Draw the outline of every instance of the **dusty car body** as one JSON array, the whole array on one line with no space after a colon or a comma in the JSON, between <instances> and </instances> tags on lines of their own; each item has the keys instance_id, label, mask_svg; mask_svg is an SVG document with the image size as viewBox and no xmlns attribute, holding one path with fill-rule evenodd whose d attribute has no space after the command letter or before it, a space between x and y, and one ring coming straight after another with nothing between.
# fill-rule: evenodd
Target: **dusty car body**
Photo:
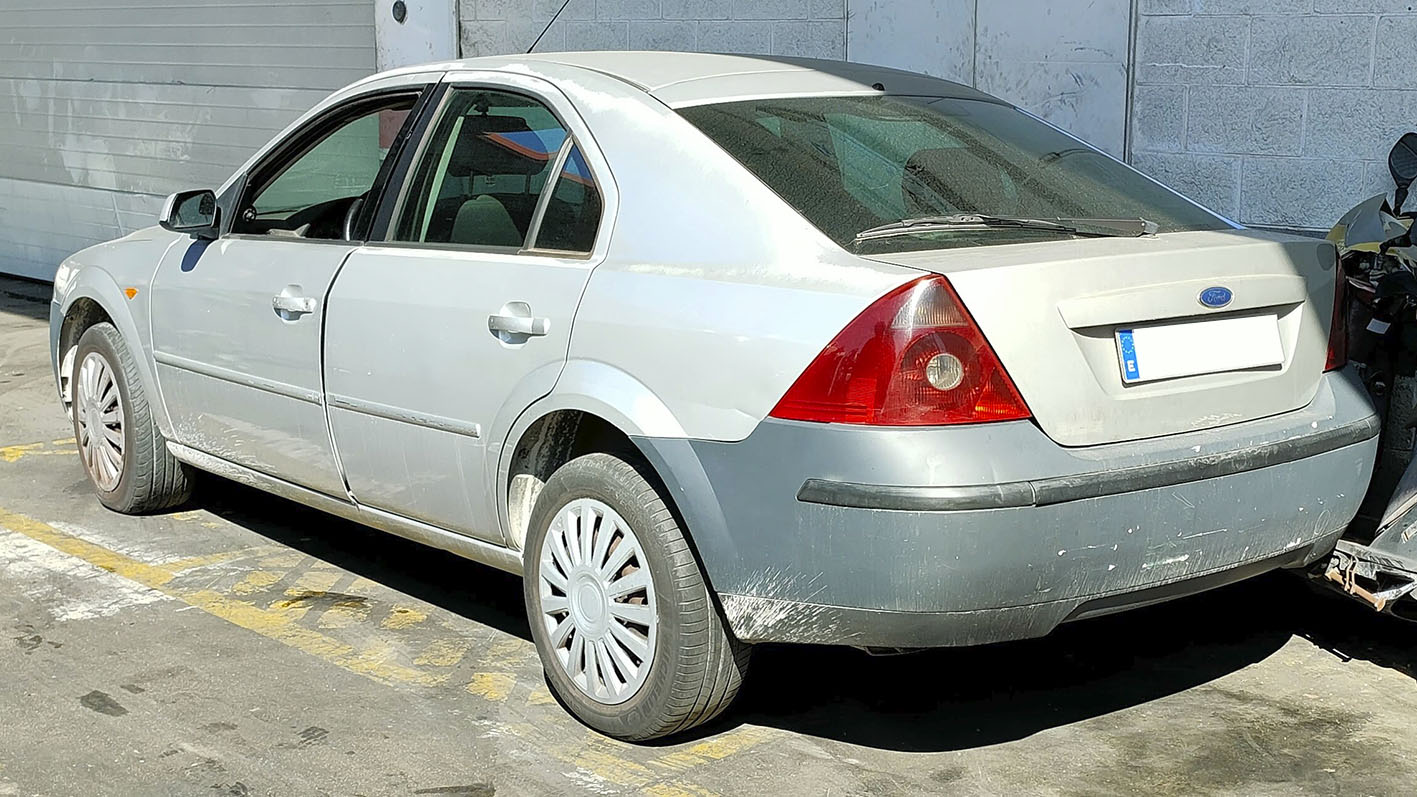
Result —
<instances>
[{"instance_id":1,"label":"dusty car body","mask_svg":"<svg viewBox=\"0 0 1417 797\"><path fill-rule=\"evenodd\" d=\"M57 276L50 336L61 392L83 440L117 436L143 457L134 422L106 427L105 388L80 384L88 354L121 371L107 347L79 345L95 323L114 327L151 411L152 437L173 459L514 572L529 573L528 610L553 686L587 723L630 739L669 733L717 714L736 691L744 643L770 641L900 648L976 644L1043 635L1063 622L1171 598L1279 567L1302 567L1328 554L1359 505L1372 465L1377 424L1361 386L1328 359L1336 254L1329 243L1241 229L997 99L956 84L870 66L685 54L586 53L472 60L393 71L340 90L283 133L213 195L177 196L158 226L74 255ZM382 160L360 168L372 184L307 211L262 199L346 108L379 114ZM650 722L642 717L677 633L673 613L692 603L723 636L714 682L678 719ZM603 542L593 530L636 526L610 466L552 494L559 468L592 454L634 464L651 523L677 526L667 557L702 574L702 592L670 592L644 527ZM1049 214L1158 216L1136 235L966 217L927 221L918 233L889 227L910 212L1016 213L1036 202ZM899 398L893 360L870 395L852 393L866 354L933 340L944 346ZM586 561L608 562L628 539L655 582L630 609ZM597 191L599 216L576 233L556 232L557 199L517 204L539 184L541 193ZM1137 371L1135 345L1170 352L1158 379ZM988 202L944 199L953 173L964 174ZM628 665L610 615L638 618ZM522 97L538 109L509 111L477 93ZM914 134L927 143L903 158L879 157ZM936 391L973 391L935 409Z\"/></svg>"}]
</instances>

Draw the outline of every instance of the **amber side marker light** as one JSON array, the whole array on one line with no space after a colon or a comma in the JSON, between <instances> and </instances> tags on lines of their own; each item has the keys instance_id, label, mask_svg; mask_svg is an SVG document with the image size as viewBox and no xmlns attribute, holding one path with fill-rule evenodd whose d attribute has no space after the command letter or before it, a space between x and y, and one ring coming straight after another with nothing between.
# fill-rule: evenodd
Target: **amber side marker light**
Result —
<instances>
[{"instance_id":1,"label":"amber side marker light","mask_svg":"<svg viewBox=\"0 0 1417 797\"><path fill-rule=\"evenodd\" d=\"M128 287L124 288L123 292L127 298L131 300L137 295L139 291L136 287Z\"/></svg>"}]
</instances>

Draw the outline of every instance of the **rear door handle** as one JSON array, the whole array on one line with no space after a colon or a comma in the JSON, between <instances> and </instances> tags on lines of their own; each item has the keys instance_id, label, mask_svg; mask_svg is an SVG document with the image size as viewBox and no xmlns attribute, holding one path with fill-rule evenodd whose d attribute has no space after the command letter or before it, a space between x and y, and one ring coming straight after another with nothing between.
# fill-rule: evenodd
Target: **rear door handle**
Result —
<instances>
[{"instance_id":1,"label":"rear door handle","mask_svg":"<svg viewBox=\"0 0 1417 797\"><path fill-rule=\"evenodd\" d=\"M298 316L315 312L318 305L317 299L308 297L280 294L273 297L272 302L273 309L279 313Z\"/></svg>"},{"instance_id":2,"label":"rear door handle","mask_svg":"<svg viewBox=\"0 0 1417 797\"><path fill-rule=\"evenodd\" d=\"M505 342L512 343L518 342L527 337L548 335L550 328L550 319L542 317L533 317L530 305L522 300L505 303L498 313L489 316L488 323L489 330Z\"/></svg>"}]
</instances>

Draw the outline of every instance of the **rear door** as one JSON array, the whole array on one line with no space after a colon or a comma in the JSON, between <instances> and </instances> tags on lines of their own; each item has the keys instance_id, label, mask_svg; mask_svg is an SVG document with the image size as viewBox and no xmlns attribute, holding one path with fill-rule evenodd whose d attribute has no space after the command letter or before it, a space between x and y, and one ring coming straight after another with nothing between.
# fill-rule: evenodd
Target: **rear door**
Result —
<instances>
[{"instance_id":1,"label":"rear door","mask_svg":"<svg viewBox=\"0 0 1417 797\"><path fill-rule=\"evenodd\" d=\"M326 334L325 377L331 429L353 497L362 505L496 542L503 542L492 489L499 447L489 436L551 390L565 362L575 310L592 269L605 253L606 168L570 103L545 81L517 76L465 73L449 75L448 89L392 207L385 238L350 255L331 293Z\"/></svg>"},{"instance_id":2,"label":"rear door","mask_svg":"<svg viewBox=\"0 0 1417 797\"><path fill-rule=\"evenodd\" d=\"M337 271L358 243L362 203L379 178L385 158L427 83L438 75L399 77L322 113L294 132L251 170L233 206L228 232L215 242L197 241L171 249L155 275L151 297L155 358L163 395L178 443L333 496L346 495L330 440L323 404L320 359L326 295Z\"/></svg>"}]
</instances>

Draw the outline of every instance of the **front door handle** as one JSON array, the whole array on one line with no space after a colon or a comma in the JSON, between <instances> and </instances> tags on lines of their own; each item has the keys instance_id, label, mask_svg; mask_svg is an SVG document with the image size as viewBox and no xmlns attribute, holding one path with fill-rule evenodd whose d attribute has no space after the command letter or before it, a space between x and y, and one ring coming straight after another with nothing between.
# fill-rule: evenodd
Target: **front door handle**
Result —
<instances>
[{"instance_id":1,"label":"front door handle","mask_svg":"<svg viewBox=\"0 0 1417 797\"><path fill-rule=\"evenodd\" d=\"M519 338L548 335L550 328L550 322L548 318L532 316L530 306L525 302L507 302L498 313L489 316L488 327L490 331L506 342L515 342Z\"/></svg>"},{"instance_id":2,"label":"front door handle","mask_svg":"<svg viewBox=\"0 0 1417 797\"><path fill-rule=\"evenodd\" d=\"M288 295L283 293L273 297L272 302L273 309L280 314L292 316L298 316L315 312L318 305L317 299L308 297Z\"/></svg>"}]
</instances>

